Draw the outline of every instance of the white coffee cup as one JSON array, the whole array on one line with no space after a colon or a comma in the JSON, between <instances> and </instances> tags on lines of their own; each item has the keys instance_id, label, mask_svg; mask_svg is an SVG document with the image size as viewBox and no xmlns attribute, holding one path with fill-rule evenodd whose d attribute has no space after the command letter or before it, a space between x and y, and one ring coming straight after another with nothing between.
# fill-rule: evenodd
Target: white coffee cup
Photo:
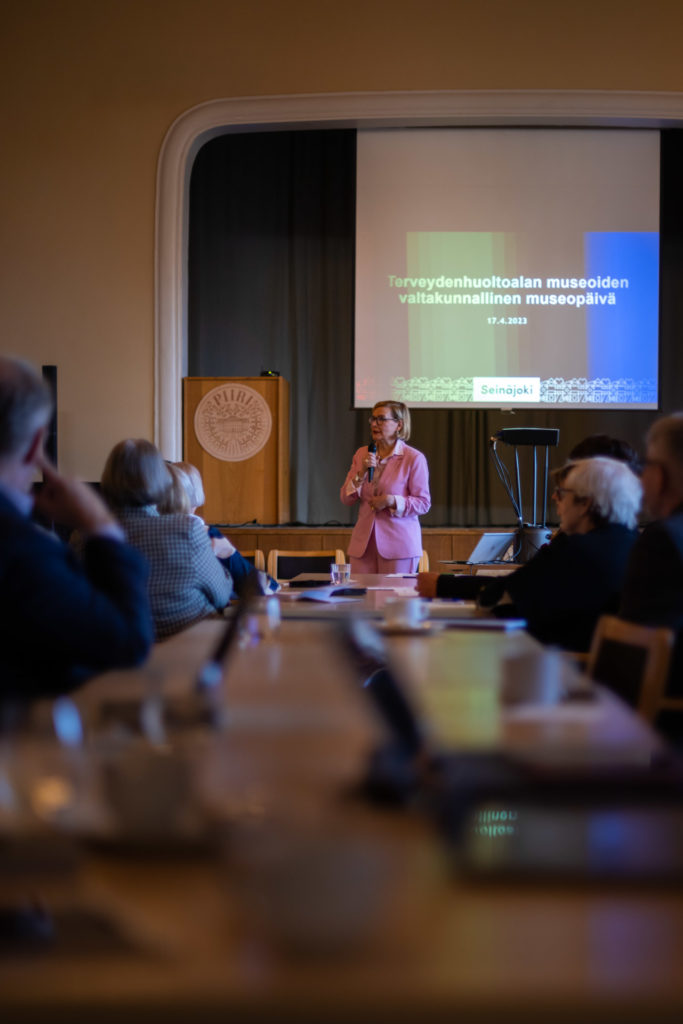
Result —
<instances>
[{"instance_id":1,"label":"white coffee cup","mask_svg":"<svg viewBox=\"0 0 683 1024\"><path fill-rule=\"evenodd\" d=\"M563 665L561 652L551 648L537 650L512 652L503 659L500 698L504 705L530 704L537 705L553 705L559 703L563 692L562 673Z\"/></svg>"},{"instance_id":2,"label":"white coffee cup","mask_svg":"<svg viewBox=\"0 0 683 1024\"><path fill-rule=\"evenodd\" d=\"M384 608L385 624L392 628L418 628L427 616L427 605L419 598L407 598L398 597L388 599Z\"/></svg>"}]
</instances>

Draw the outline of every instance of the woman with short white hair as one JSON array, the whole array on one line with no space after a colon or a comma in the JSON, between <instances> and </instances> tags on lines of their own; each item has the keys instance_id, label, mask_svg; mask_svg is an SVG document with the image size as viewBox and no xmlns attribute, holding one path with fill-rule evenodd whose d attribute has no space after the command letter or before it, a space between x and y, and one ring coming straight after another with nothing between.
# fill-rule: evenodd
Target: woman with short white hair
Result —
<instances>
[{"instance_id":1,"label":"woman with short white hair","mask_svg":"<svg viewBox=\"0 0 683 1024\"><path fill-rule=\"evenodd\" d=\"M635 528L642 499L642 487L639 479L625 463L608 457L595 457L570 462L554 473L555 485L554 494L560 520L560 528L564 533L586 532L609 523L622 525L631 529ZM572 500L566 503L563 497L567 494L572 494Z\"/></svg>"},{"instance_id":2,"label":"woman with short white hair","mask_svg":"<svg viewBox=\"0 0 683 1024\"><path fill-rule=\"evenodd\" d=\"M574 651L588 651L594 628L600 615L617 611L628 558L637 536L636 524L642 493L640 480L625 463L606 457L597 457L568 463L554 473L555 487L553 494L561 527L551 542L539 550L531 560L506 577L460 577L420 573L417 588L423 596L455 597L477 597L481 605L492 608L499 617L515 615L526 619L528 631L540 640Z\"/></svg>"}]
</instances>

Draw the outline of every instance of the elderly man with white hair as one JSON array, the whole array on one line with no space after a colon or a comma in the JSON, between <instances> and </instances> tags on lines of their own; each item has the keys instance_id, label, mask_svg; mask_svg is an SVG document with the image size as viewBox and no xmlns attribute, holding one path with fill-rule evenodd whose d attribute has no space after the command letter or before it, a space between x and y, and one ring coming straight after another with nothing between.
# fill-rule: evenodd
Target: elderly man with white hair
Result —
<instances>
[{"instance_id":1,"label":"elderly man with white hair","mask_svg":"<svg viewBox=\"0 0 683 1024\"><path fill-rule=\"evenodd\" d=\"M527 563L506 577L462 577L433 574L418 574L418 590L424 596L478 597L480 604L492 607L497 615L517 615L527 620L527 629L540 640L574 651L588 651L594 628L601 614L617 611L628 559L637 535L636 524L641 498L641 482L625 463L606 457L597 457L568 463L555 473L556 486L553 492L561 527L556 536Z\"/></svg>"},{"instance_id":2,"label":"elderly man with white hair","mask_svg":"<svg viewBox=\"0 0 683 1024\"><path fill-rule=\"evenodd\" d=\"M677 634L668 692L678 695L683 694L683 411L656 420L647 435L646 457L643 462L642 479L645 508L655 520L645 527L634 546L628 566L619 613L622 618L638 623L672 628ZM674 725L678 733L683 732L683 723Z\"/></svg>"},{"instance_id":3,"label":"elderly man with white hair","mask_svg":"<svg viewBox=\"0 0 683 1024\"><path fill-rule=\"evenodd\" d=\"M88 485L62 476L45 460L43 442L52 411L52 397L43 380L29 364L0 356L0 699L24 700L66 691L92 674L116 666L128 666L142 661L151 646L153 635L147 595L147 566L143 559L125 543L123 533L104 503ZM45 520L80 530L85 539L83 565L54 534L32 523L32 485L37 469L43 472L43 485L34 504Z\"/></svg>"}]
</instances>

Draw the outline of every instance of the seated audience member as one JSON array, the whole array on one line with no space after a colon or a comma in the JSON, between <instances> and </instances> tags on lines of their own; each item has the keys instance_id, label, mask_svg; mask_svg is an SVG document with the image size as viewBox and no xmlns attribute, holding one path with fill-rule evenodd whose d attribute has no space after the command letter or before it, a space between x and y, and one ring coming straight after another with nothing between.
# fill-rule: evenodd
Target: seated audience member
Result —
<instances>
[{"instance_id":1,"label":"seated audience member","mask_svg":"<svg viewBox=\"0 0 683 1024\"><path fill-rule=\"evenodd\" d=\"M656 420L647 436L647 453L643 462L642 479L645 509L656 520L644 528L633 548L628 564L619 611L620 617L636 623L673 628L677 635L670 677L669 692L673 695L683 695L683 413L679 412ZM683 722L675 729L680 734L683 730Z\"/></svg>"},{"instance_id":2,"label":"seated audience member","mask_svg":"<svg viewBox=\"0 0 683 1024\"><path fill-rule=\"evenodd\" d=\"M594 434L582 439L569 453L569 461L576 461L580 459L602 456L611 458L624 462L631 468L633 472L639 475L641 470L641 460L634 448L626 441L603 434Z\"/></svg>"},{"instance_id":3,"label":"seated audience member","mask_svg":"<svg viewBox=\"0 0 683 1024\"><path fill-rule=\"evenodd\" d=\"M160 514L157 505L164 500L172 483L170 473L159 451L148 440L124 440L114 447L107 460L101 481L102 493L113 509L131 544L146 556L150 567L149 593L156 638L165 638L225 607L231 596L232 582L215 557L204 527L196 517L188 514Z\"/></svg>"},{"instance_id":4,"label":"seated audience member","mask_svg":"<svg viewBox=\"0 0 683 1024\"><path fill-rule=\"evenodd\" d=\"M253 572L254 565L240 553L218 527L206 525L201 517L197 516L207 530L214 552L231 575L235 592L240 595L246 580ZM189 513L196 515L196 510L206 502L202 478L198 468L187 462L179 462L169 465L183 475L177 478L184 482L189 500ZM264 594L278 591L280 587L276 580L264 573L260 573L260 585Z\"/></svg>"},{"instance_id":5,"label":"seated audience member","mask_svg":"<svg viewBox=\"0 0 683 1024\"><path fill-rule=\"evenodd\" d=\"M158 512L163 515L168 514L184 514L189 515L193 513L190 500L191 490L190 482L184 471L179 468L178 464L166 460L165 464L169 474L169 485L163 496L157 503Z\"/></svg>"},{"instance_id":6,"label":"seated audience member","mask_svg":"<svg viewBox=\"0 0 683 1024\"><path fill-rule=\"evenodd\" d=\"M201 473L197 467L187 461L181 461L173 464L184 474L184 478L187 484L191 515L197 515L197 508L201 507L206 501ZM209 532L215 552L220 557L228 557L237 549L220 532L217 527L210 527L206 525L201 517L197 516Z\"/></svg>"},{"instance_id":7,"label":"seated audience member","mask_svg":"<svg viewBox=\"0 0 683 1024\"><path fill-rule=\"evenodd\" d=\"M99 671L141 663L151 646L153 635L147 592L147 566L138 553L126 544L123 531L92 488L61 476L43 456L43 441L53 409L50 391L31 365L0 356L0 697L22 700L66 691ZM81 531L84 557L81 562L56 536L31 522L33 478L39 468L43 473L43 484L35 500L35 509L46 520Z\"/></svg>"},{"instance_id":8,"label":"seated audience member","mask_svg":"<svg viewBox=\"0 0 683 1024\"><path fill-rule=\"evenodd\" d=\"M588 651L595 624L601 614L617 610L628 557L637 535L635 528L641 497L640 481L625 463L602 457L567 464L555 473L556 484L554 495L560 521L559 533L527 563L506 577L440 575L435 573L418 573L418 592L427 597L478 597L482 606L495 606L495 614L517 615L527 620L528 630L541 641L576 651Z\"/></svg>"}]
</instances>

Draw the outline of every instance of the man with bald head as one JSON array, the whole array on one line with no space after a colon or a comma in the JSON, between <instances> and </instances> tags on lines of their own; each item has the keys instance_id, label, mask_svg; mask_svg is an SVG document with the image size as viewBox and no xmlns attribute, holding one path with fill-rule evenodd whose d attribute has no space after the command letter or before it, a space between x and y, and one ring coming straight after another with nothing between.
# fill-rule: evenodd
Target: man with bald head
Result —
<instances>
[{"instance_id":1,"label":"man with bald head","mask_svg":"<svg viewBox=\"0 0 683 1024\"><path fill-rule=\"evenodd\" d=\"M63 477L45 460L43 444L52 412L52 395L38 373L28 363L0 356L0 698L24 700L66 691L93 674L111 667L138 664L148 653L153 635L147 595L147 569L144 560L126 544L120 527L95 492L88 485ZM33 523L33 482L37 471L42 471L43 483L34 507L45 519L82 532L86 539L82 564L57 537Z\"/></svg>"},{"instance_id":2,"label":"man with bald head","mask_svg":"<svg viewBox=\"0 0 683 1024\"><path fill-rule=\"evenodd\" d=\"M678 412L656 420L647 435L647 448L642 470L644 505L654 521L645 528L633 547L627 570L619 614L623 619L642 624L668 627L676 631L677 637L670 677L669 694L683 694L683 413Z\"/></svg>"}]
</instances>

